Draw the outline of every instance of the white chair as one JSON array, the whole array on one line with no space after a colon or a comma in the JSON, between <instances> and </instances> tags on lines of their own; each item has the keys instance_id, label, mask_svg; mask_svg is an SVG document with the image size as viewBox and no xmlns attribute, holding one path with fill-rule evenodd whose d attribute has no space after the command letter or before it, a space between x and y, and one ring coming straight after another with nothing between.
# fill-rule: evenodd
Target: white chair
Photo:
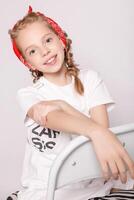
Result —
<instances>
[{"instance_id":1,"label":"white chair","mask_svg":"<svg viewBox=\"0 0 134 200\"><path fill-rule=\"evenodd\" d=\"M56 159L50 171L50 175L48 184L47 195L47 200L54 200L55 190L61 187L83 180L100 177L102 175L101 173L101 169L92 146L92 142L87 138L83 136L79 136L72 140L69 145L65 149ZM130 123L132 124L127 124L112 128L110 128L117 136L123 144L123 145L127 150L132 158L134 159L134 123Z\"/></svg>"}]
</instances>

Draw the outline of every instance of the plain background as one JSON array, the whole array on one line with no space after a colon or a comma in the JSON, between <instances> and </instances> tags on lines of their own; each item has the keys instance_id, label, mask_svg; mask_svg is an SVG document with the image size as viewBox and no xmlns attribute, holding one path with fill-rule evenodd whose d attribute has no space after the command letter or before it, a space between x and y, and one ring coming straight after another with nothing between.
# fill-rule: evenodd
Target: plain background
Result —
<instances>
[{"instance_id":1,"label":"plain background","mask_svg":"<svg viewBox=\"0 0 134 200\"><path fill-rule=\"evenodd\" d=\"M0 79L0 89L1 93L0 100L0 117L1 121L0 142L0 199L4 200L9 193L20 189L20 182L26 138L26 130L23 124L20 113L20 108L16 100L16 94L18 89L26 86L32 83L31 76L28 71L13 53L10 40L8 33L8 29L12 27L18 19L22 18L27 12L29 5L32 5L33 9L44 13L48 16L56 20L69 35L73 42L73 52L76 63L80 65L80 67L88 67L100 72L101 76L104 80L112 96L116 103L115 109L109 114L111 123L111 127L134 122L134 59L133 55L134 49L134 0L66 0L25 0L17 0L11 1L3 0L1 8L1 12L0 25L1 29L0 34L1 39L0 44L0 64L1 68Z\"/></svg>"}]
</instances>

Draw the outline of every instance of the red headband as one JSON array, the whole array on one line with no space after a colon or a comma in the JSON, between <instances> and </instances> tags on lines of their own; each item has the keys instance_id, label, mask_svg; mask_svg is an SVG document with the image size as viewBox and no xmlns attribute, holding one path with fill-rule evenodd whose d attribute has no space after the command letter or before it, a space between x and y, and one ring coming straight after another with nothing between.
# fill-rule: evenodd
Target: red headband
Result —
<instances>
[{"instance_id":1,"label":"red headband","mask_svg":"<svg viewBox=\"0 0 134 200\"><path fill-rule=\"evenodd\" d=\"M39 12L37 12L37 14L43 17L44 17L44 18L48 23L53 28L60 38L66 47L66 39L65 35L63 31L60 27L55 21L50 18ZM29 69L30 67L30 66L24 59L21 53L18 49L16 45L16 43L14 39L12 41L13 49L15 54L23 64L27 66ZM31 13L32 11L32 7L30 6L29 5L29 9L28 13Z\"/></svg>"}]
</instances>

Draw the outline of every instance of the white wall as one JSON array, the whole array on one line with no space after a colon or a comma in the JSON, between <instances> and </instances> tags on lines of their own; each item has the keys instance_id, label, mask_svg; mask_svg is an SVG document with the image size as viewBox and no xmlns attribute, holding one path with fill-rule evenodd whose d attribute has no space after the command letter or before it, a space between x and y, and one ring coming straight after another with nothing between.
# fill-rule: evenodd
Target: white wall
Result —
<instances>
[{"instance_id":1,"label":"white wall","mask_svg":"<svg viewBox=\"0 0 134 200\"><path fill-rule=\"evenodd\" d=\"M110 114L111 126L119 125L131 122L134 122L134 66L134 59L133 55L134 49L134 0L89 0L85 1L79 0L55 0L57 1L51 0L33 0L9 1L5 0L2 3L0 23L1 27L0 60L1 71L0 76L0 89L1 93L0 104L1 117L0 152L0 199L5 199L10 192L15 191L20 188L20 178L21 174L26 136L26 131L21 120L20 113L20 109L16 101L16 93L19 88L26 86L31 82L31 78L26 68L16 58L11 49L11 43L7 33L9 28L20 18L27 12L28 6L30 3L35 10L43 12L57 21L68 33L73 40L73 50L76 62L82 67L90 67L100 72L111 94L116 102L116 107Z\"/></svg>"}]
</instances>

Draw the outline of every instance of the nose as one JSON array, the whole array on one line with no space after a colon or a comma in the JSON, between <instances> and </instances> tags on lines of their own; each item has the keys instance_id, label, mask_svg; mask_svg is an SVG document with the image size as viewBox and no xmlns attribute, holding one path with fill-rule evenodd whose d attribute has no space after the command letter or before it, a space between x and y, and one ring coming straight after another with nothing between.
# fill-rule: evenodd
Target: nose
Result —
<instances>
[{"instance_id":1,"label":"nose","mask_svg":"<svg viewBox=\"0 0 134 200\"><path fill-rule=\"evenodd\" d=\"M50 49L49 48L45 46L46 47L42 46L41 51L41 56L45 56L49 54L50 53Z\"/></svg>"}]
</instances>

